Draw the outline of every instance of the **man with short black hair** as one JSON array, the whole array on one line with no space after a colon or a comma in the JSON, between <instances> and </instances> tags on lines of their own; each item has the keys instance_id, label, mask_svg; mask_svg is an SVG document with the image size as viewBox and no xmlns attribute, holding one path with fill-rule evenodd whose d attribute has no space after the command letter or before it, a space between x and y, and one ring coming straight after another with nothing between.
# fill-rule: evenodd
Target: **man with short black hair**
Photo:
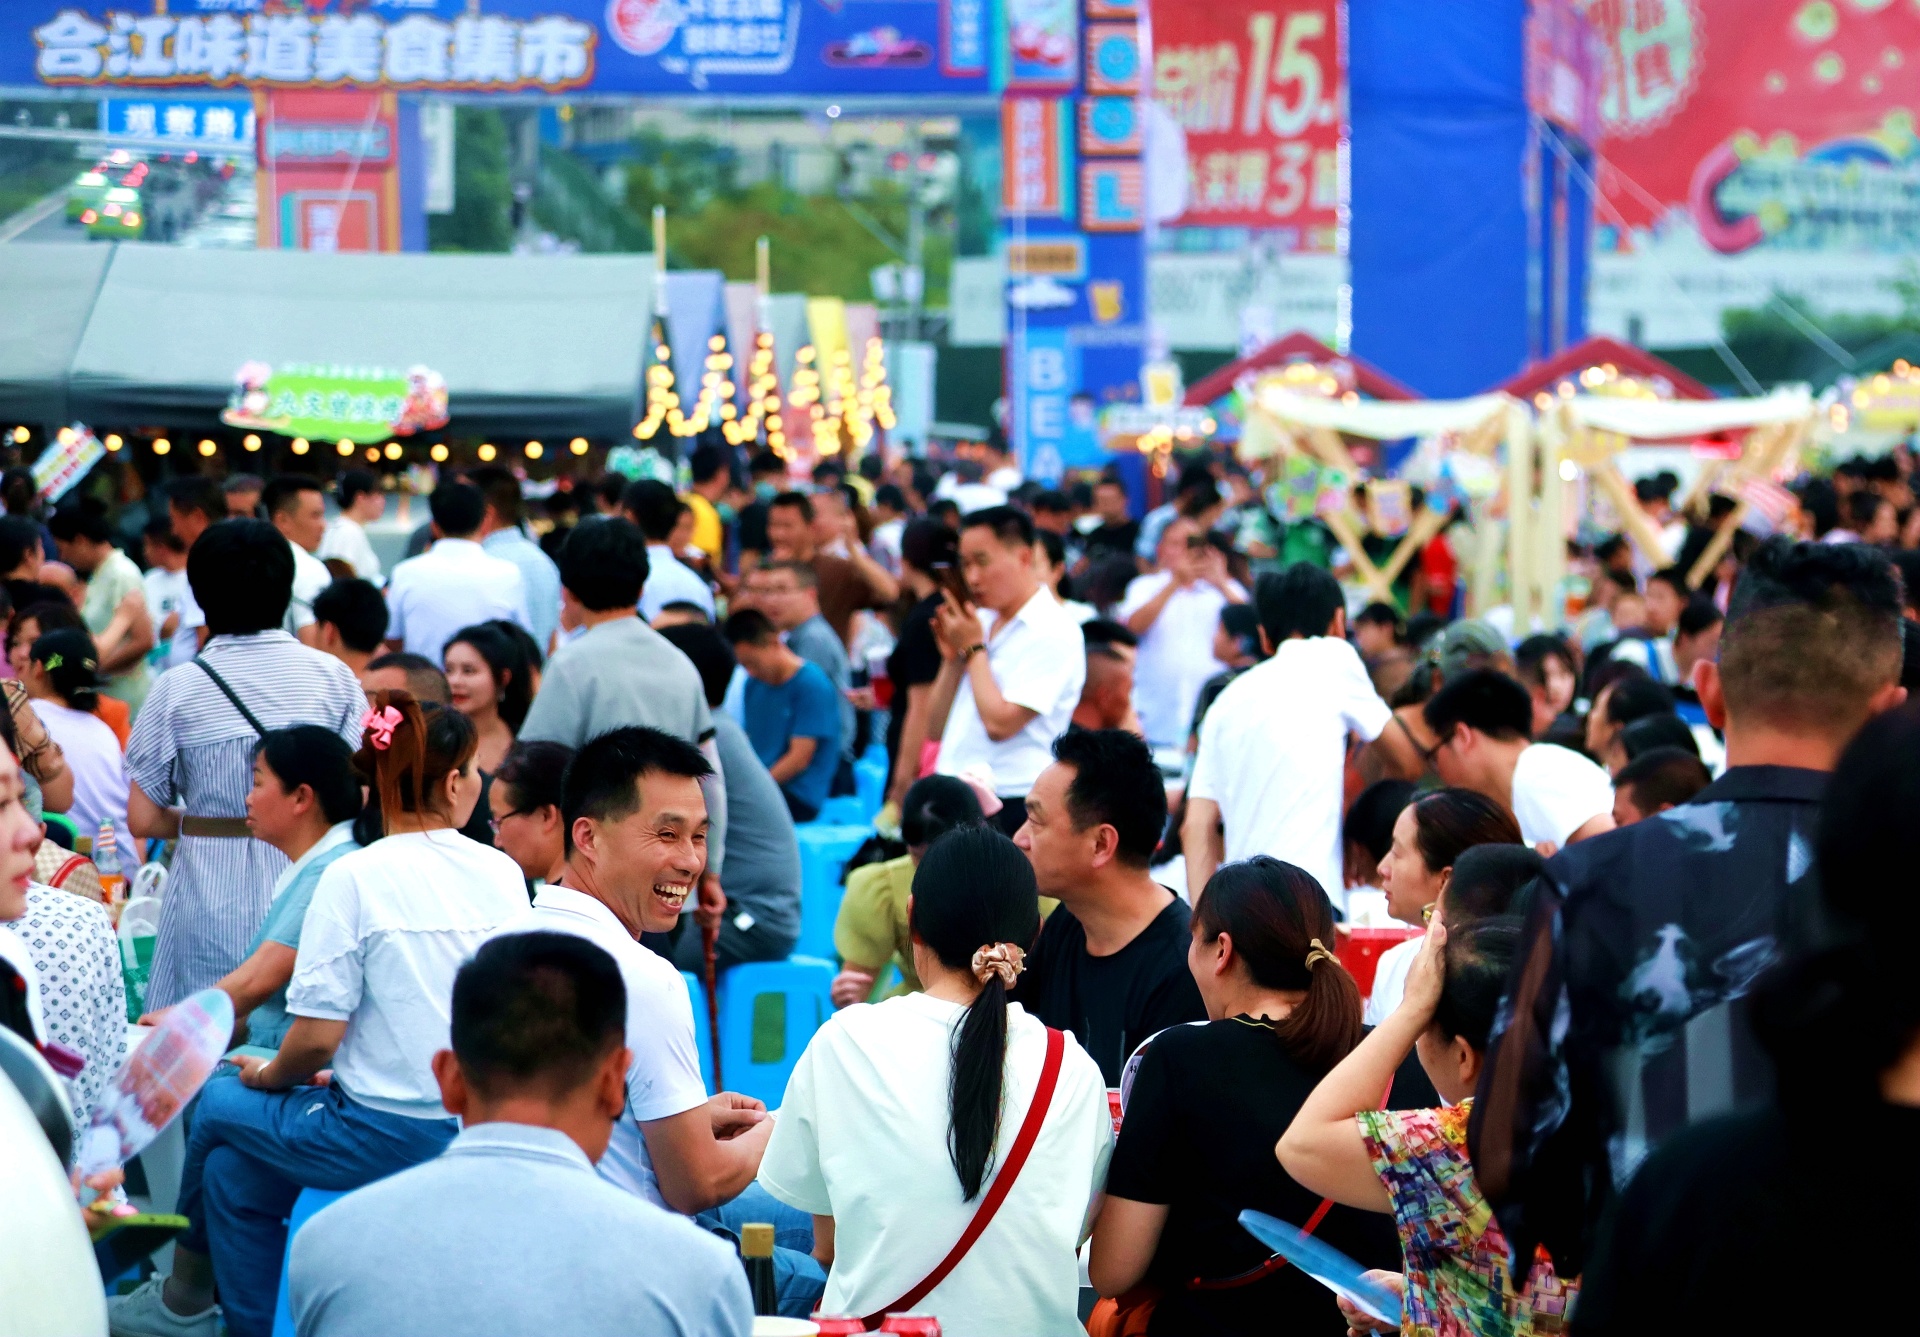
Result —
<instances>
[{"instance_id":1,"label":"man with short black hair","mask_svg":"<svg viewBox=\"0 0 1920 1337\"><path fill-rule=\"evenodd\" d=\"M48 526L63 562L85 583L79 610L98 647L104 692L139 712L151 682L145 658L157 641L147 605L145 586L139 566L115 545L104 505L94 498L73 496L55 511Z\"/></svg>"},{"instance_id":2,"label":"man with short black hair","mask_svg":"<svg viewBox=\"0 0 1920 1337\"><path fill-rule=\"evenodd\" d=\"M481 489L470 482L447 482L437 487L430 496L433 542L426 552L397 564L388 587L389 618L388 645L443 663L445 645L460 629L493 619L509 620L532 631L525 580L515 563L488 553L477 540L485 519L487 502Z\"/></svg>"},{"instance_id":3,"label":"man with short black hair","mask_svg":"<svg viewBox=\"0 0 1920 1337\"><path fill-rule=\"evenodd\" d=\"M1716 659L1725 616L1709 598L1692 599L1681 613L1676 624L1673 646L1673 657L1676 674L1674 689L1677 710L1690 725L1705 727L1707 723L1698 693L1693 684L1696 664Z\"/></svg>"},{"instance_id":4,"label":"man with short black hair","mask_svg":"<svg viewBox=\"0 0 1920 1337\"><path fill-rule=\"evenodd\" d=\"M369 580L354 577L334 580L314 599L314 646L340 659L359 676L382 646L388 619L386 603L378 588Z\"/></svg>"},{"instance_id":5,"label":"man with short black hair","mask_svg":"<svg viewBox=\"0 0 1920 1337\"><path fill-rule=\"evenodd\" d=\"M353 571L354 575L378 585L384 581L383 567L367 536L365 526L381 518L385 511L385 497L376 474L366 469L347 469L338 476L335 486L339 514L327 522L324 535L315 554L319 559L344 561Z\"/></svg>"},{"instance_id":6,"label":"man with short black hair","mask_svg":"<svg viewBox=\"0 0 1920 1337\"><path fill-rule=\"evenodd\" d=\"M732 483L728 449L716 444L706 444L695 449L689 459L690 487L684 502L693 514L693 531L689 543L703 553L717 572L724 567L726 556L725 526L717 508Z\"/></svg>"},{"instance_id":7,"label":"man with short black hair","mask_svg":"<svg viewBox=\"0 0 1920 1337\"><path fill-rule=\"evenodd\" d=\"M479 535L481 546L489 555L511 562L520 571L525 587L530 631L543 654L548 650L559 621L561 583L556 564L526 532L524 500L520 481L509 469L496 465L475 469L468 477L482 491L485 504Z\"/></svg>"},{"instance_id":8,"label":"man with short black hair","mask_svg":"<svg viewBox=\"0 0 1920 1337\"><path fill-rule=\"evenodd\" d=\"M357 674L362 686L369 695L380 690L406 690L418 701L446 706L450 704L450 688L445 674L437 663L424 657L406 652L390 652L373 657Z\"/></svg>"},{"instance_id":9,"label":"man with short black hair","mask_svg":"<svg viewBox=\"0 0 1920 1337\"><path fill-rule=\"evenodd\" d=\"M1615 792L1612 813L1616 828L1628 826L1689 802L1712 782L1711 775L1696 753L1678 745L1653 748L1628 762L1614 777Z\"/></svg>"},{"instance_id":10,"label":"man with short black hair","mask_svg":"<svg viewBox=\"0 0 1920 1337\"><path fill-rule=\"evenodd\" d=\"M1147 869L1167 820L1165 785L1144 740L1119 729L1064 733L1052 745L1053 762L1037 777L1024 805L1025 821L1013 838L1033 865L1039 892L1062 902L1048 917L1012 997L1051 1027L1070 1031L1100 1066L1108 1087L1118 1087L1126 1059L1141 1042L1166 1027L1206 1018L1205 1008L1187 965L1190 917L1187 905L1153 879Z\"/></svg>"},{"instance_id":11,"label":"man with short black hair","mask_svg":"<svg viewBox=\"0 0 1920 1337\"><path fill-rule=\"evenodd\" d=\"M741 509L739 519L739 573L743 579L761 562L769 558L772 548L767 532L772 499L780 493L787 477L787 463L771 449L752 454L748 462L749 483L754 499Z\"/></svg>"},{"instance_id":12,"label":"man with short black hair","mask_svg":"<svg viewBox=\"0 0 1920 1337\"><path fill-rule=\"evenodd\" d=\"M1197 897L1220 864L1265 853L1309 871L1337 905L1343 901L1341 826L1344 769L1349 735L1370 742L1379 737L1392 713L1376 692L1356 651L1346 639L1345 596L1331 573L1303 562L1259 577L1254 591L1262 647L1271 657L1244 672L1220 691L1201 726L1182 831L1190 894Z\"/></svg>"},{"instance_id":13,"label":"man with short black hair","mask_svg":"<svg viewBox=\"0 0 1920 1337\"><path fill-rule=\"evenodd\" d=\"M588 1337L644 1332L696 1337L750 1332L751 1300L737 1257L723 1241L595 1177L594 1162L604 1161L627 1100L629 997L615 958L588 938L564 932L531 931L493 938L459 969L452 993L451 1045L433 1058L444 1106L462 1121L462 1130L440 1156L363 1188L317 1216L292 1240L288 1276L290 1305L299 1331L312 1337L469 1332L529 1337L552 1331L555 1293L564 1289L567 1332Z\"/></svg>"},{"instance_id":14,"label":"man with short black hair","mask_svg":"<svg viewBox=\"0 0 1920 1337\"><path fill-rule=\"evenodd\" d=\"M173 530L190 549L211 524L227 517L224 496L217 481L205 475L189 475L173 479L166 484L167 507Z\"/></svg>"},{"instance_id":15,"label":"man with short black hair","mask_svg":"<svg viewBox=\"0 0 1920 1337\"><path fill-rule=\"evenodd\" d=\"M226 518L259 518L260 506L265 485L260 477L247 473L238 473L227 476L221 487Z\"/></svg>"},{"instance_id":16,"label":"man with short black hair","mask_svg":"<svg viewBox=\"0 0 1920 1337\"><path fill-rule=\"evenodd\" d=\"M1010 505L972 511L963 517L959 546L960 566L971 598L963 604L948 590L933 624L944 660L929 705L929 735L942 739L936 770L950 776L974 768L985 769L1003 806L994 821L1010 834L1024 821L1025 795L1049 763L1051 743L1068 728L1084 687L1087 669L1083 638L1078 624L1038 578L1032 521Z\"/></svg>"},{"instance_id":17,"label":"man with short black hair","mask_svg":"<svg viewBox=\"0 0 1920 1337\"><path fill-rule=\"evenodd\" d=\"M1531 742L1532 700L1526 689L1506 674L1479 668L1449 682L1424 705L1424 720L1438 741L1433 761L1444 784L1471 789L1513 811L1525 842L1548 854L1612 829L1612 787L1606 772L1587 757L1562 746Z\"/></svg>"},{"instance_id":18,"label":"man with short black hair","mask_svg":"<svg viewBox=\"0 0 1920 1337\"><path fill-rule=\"evenodd\" d=\"M829 795L842 750L840 695L818 665L802 657L781 640L772 621L759 609L742 609L728 617L724 634L747 677L742 703L745 730L757 756L778 784L795 821L812 821Z\"/></svg>"},{"instance_id":19,"label":"man with short black hair","mask_svg":"<svg viewBox=\"0 0 1920 1337\"><path fill-rule=\"evenodd\" d=\"M651 623L667 603L681 601L697 604L711 621L715 614L714 594L704 579L683 562L668 542L686 506L665 483L645 478L629 484L623 498L623 513L640 529L647 541L649 571L640 599L640 617Z\"/></svg>"},{"instance_id":20,"label":"man with short black hair","mask_svg":"<svg viewBox=\"0 0 1920 1337\"><path fill-rule=\"evenodd\" d=\"M794 652L820 667L839 698L841 719L840 752L850 782L856 729L856 711L848 694L852 687L851 663L846 646L821 612L816 569L807 563L777 559L762 564L747 578L740 608L750 606L764 613Z\"/></svg>"},{"instance_id":21,"label":"man with short black hair","mask_svg":"<svg viewBox=\"0 0 1920 1337\"><path fill-rule=\"evenodd\" d=\"M767 534L773 559L804 562L814 569L823 614L843 644L848 643L854 614L862 609L884 608L898 598L898 583L868 555L855 532L844 557L820 551L815 537L815 504L804 492L790 491L775 495L768 505ZM847 514L844 522L851 524L852 516Z\"/></svg>"},{"instance_id":22,"label":"man with short black hair","mask_svg":"<svg viewBox=\"0 0 1920 1337\"><path fill-rule=\"evenodd\" d=\"M1701 1118L1762 1097L1771 1087L1771 1067L1750 1032L1745 998L1761 969L1820 936L1816 878L1807 876L1821 793L1841 751L1868 718L1904 702L1900 588L1886 555L1865 546L1797 543L1778 537L1758 547L1734 586L1717 662L1702 661L1694 676L1708 719L1726 735L1727 770L1688 804L1562 852L1534 888L1527 928L1491 1038L1470 1129L1476 1175L1520 1257L1543 1242L1564 1275L1584 1269L1613 1191L1664 1138Z\"/></svg>"},{"instance_id":23,"label":"man with short black hair","mask_svg":"<svg viewBox=\"0 0 1920 1337\"><path fill-rule=\"evenodd\" d=\"M285 627L305 644L315 645L313 601L334 579L322 560L313 555L324 537L326 525L324 492L318 479L308 474L280 474L269 482L260 496L269 521L288 541L295 560L295 581Z\"/></svg>"},{"instance_id":24,"label":"man with short black hair","mask_svg":"<svg viewBox=\"0 0 1920 1337\"><path fill-rule=\"evenodd\" d=\"M1120 729L1142 735L1132 701L1135 677L1135 658L1138 639L1124 624L1096 617L1081 626L1086 658L1086 675L1080 698L1071 718L1072 726L1083 729Z\"/></svg>"}]
</instances>

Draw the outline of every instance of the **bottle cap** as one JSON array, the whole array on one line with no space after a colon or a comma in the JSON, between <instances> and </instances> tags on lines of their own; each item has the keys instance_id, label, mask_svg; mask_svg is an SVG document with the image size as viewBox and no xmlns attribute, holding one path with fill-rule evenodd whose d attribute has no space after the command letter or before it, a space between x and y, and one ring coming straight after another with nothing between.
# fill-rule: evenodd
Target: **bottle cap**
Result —
<instances>
[{"instance_id":1,"label":"bottle cap","mask_svg":"<svg viewBox=\"0 0 1920 1337\"><path fill-rule=\"evenodd\" d=\"M740 1249L743 1257L772 1258L775 1240L775 1227L766 1223L747 1223L740 1227Z\"/></svg>"}]
</instances>

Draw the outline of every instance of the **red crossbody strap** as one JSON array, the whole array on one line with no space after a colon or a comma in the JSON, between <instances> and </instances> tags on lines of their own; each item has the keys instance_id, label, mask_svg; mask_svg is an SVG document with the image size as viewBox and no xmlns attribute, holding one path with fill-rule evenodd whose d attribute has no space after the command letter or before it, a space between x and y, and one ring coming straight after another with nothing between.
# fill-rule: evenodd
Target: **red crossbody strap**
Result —
<instances>
[{"instance_id":1,"label":"red crossbody strap","mask_svg":"<svg viewBox=\"0 0 1920 1337\"><path fill-rule=\"evenodd\" d=\"M1254 1268L1231 1277L1215 1280L1195 1278L1188 1283L1187 1289L1201 1291L1238 1289L1259 1282L1289 1266L1289 1261L1284 1255L1276 1253ZM1323 1198L1302 1229L1303 1234L1312 1235L1334 1205L1333 1199Z\"/></svg>"},{"instance_id":2,"label":"red crossbody strap","mask_svg":"<svg viewBox=\"0 0 1920 1337\"><path fill-rule=\"evenodd\" d=\"M1039 1082L1023 1122L1005 1160L978 1205L968 1226L950 1252L926 1277L897 1300L863 1319L865 1328L875 1331L888 1313L909 1312L951 1273L988 1227L1011 1190L1035 1144L1055 1091L1064 1053L1064 1033L1049 1027L1047 1031L1047 1047Z\"/></svg>"}]
</instances>

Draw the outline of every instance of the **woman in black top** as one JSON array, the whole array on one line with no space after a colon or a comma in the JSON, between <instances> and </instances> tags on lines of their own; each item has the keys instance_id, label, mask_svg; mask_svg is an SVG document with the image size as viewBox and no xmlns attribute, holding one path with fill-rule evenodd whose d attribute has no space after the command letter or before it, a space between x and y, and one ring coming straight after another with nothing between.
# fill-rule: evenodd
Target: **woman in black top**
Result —
<instances>
[{"instance_id":1,"label":"woman in black top","mask_svg":"<svg viewBox=\"0 0 1920 1337\"><path fill-rule=\"evenodd\" d=\"M939 575L957 569L957 540L953 532L934 520L915 520L904 529L901 544L903 602L911 602L899 619L897 641L886 668L892 691L886 740L890 775L886 798L897 806L904 801L906 790L919 777L922 747L928 741L931 691L943 660L932 631L933 615L942 602Z\"/></svg>"},{"instance_id":2,"label":"woman in black top","mask_svg":"<svg viewBox=\"0 0 1920 1337\"><path fill-rule=\"evenodd\" d=\"M1271 1150L1313 1087L1362 1037L1358 986L1329 950L1335 936L1332 906L1315 878L1295 866L1264 856L1222 867L1208 883L1193 913L1189 963L1212 1020L1163 1031L1146 1046L1130 1089L1090 1255L1090 1279L1102 1296L1121 1296L1143 1286L1160 1292L1148 1331L1158 1334L1345 1334L1333 1293L1292 1266L1270 1264L1271 1252L1238 1225L1238 1213L1250 1207L1303 1227L1318 1214L1322 1199L1291 1180ZM1399 1268L1400 1250L1389 1219L1334 1205L1312 1233L1368 1268Z\"/></svg>"}]
</instances>

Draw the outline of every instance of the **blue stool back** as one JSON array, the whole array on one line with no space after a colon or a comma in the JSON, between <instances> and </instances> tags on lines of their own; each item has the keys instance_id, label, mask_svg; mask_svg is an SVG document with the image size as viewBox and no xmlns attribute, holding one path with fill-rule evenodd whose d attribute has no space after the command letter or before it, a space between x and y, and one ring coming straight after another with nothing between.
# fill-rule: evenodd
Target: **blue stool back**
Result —
<instances>
[{"instance_id":1,"label":"blue stool back","mask_svg":"<svg viewBox=\"0 0 1920 1337\"><path fill-rule=\"evenodd\" d=\"M295 1235L316 1212L345 1196L344 1192L309 1188L302 1189L294 1204L288 1222L288 1230L273 1322L272 1337L295 1337L295 1326L291 1315L289 1280L291 1249Z\"/></svg>"},{"instance_id":2,"label":"blue stool back","mask_svg":"<svg viewBox=\"0 0 1920 1337\"><path fill-rule=\"evenodd\" d=\"M812 824L828 826L849 825L861 825L868 821L862 801L857 795L838 795L825 800Z\"/></svg>"},{"instance_id":3,"label":"blue stool back","mask_svg":"<svg viewBox=\"0 0 1920 1337\"><path fill-rule=\"evenodd\" d=\"M722 1063L728 1089L763 1100L770 1109L779 1106L792 1070L809 1040L832 1013L831 988L836 968L826 960L793 955L785 961L746 963L732 967L724 977L721 1010Z\"/></svg>"},{"instance_id":4,"label":"blue stool back","mask_svg":"<svg viewBox=\"0 0 1920 1337\"><path fill-rule=\"evenodd\" d=\"M801 860L801 930L794 950L799 954L831 960L837 958L833 930L844 891L844 872L847 861L873 833L869 825L834 825L806 822L795 827Z\"/></svg>"},{"instance_id":5,"label":"blue stool back","mask_svg":"<svg viewBox=\"0 0 1920 1337\"><path fill-rule=\"evenodd\" d=\"M710 1096L716 1092L715 1076L712 1070L712 1045L708 1011L703 981L693 973L682 971L681 976L688 990L693 1010L695 1037L702 1079Z\"/></svg>"},{"instance_id":6,"label":"blue stool back","mask_svg":"<svg viewBox=\"0 0 1920 1337\"><path fill-rule=\"evenodd\" d=\"M871 753L857 761L854 766L856 793L862 808L862 820L872 821L883 805L890 772L883 751L877 759Z\"/></svg>"}]
</instances>

